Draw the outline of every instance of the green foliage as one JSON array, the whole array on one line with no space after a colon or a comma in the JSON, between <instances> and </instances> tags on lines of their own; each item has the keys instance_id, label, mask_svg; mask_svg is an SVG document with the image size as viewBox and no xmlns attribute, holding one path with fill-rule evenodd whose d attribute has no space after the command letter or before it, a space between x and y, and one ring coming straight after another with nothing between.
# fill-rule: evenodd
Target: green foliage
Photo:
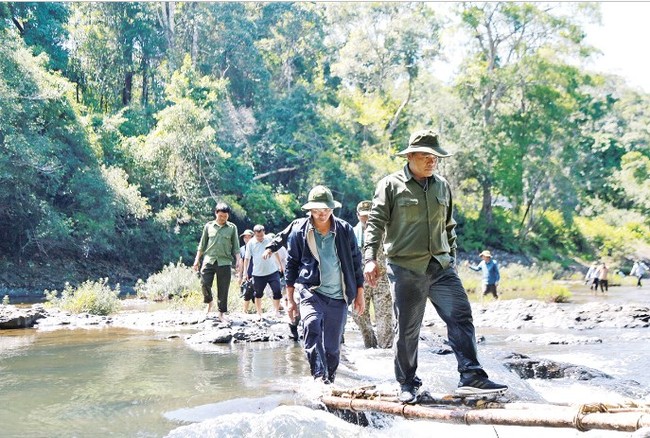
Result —
<instances>
[{"instance_id":1,"label":"green foliage","mask_svg":"<svg viewBox=\"0 0 650 438\"><path fill-rule=\"evenodd\" d=\"M448 50L439 39L444 18L428 3L377 3L338 5L322 3L83 2L66 4L0 3L0 251L20 259L55 256L82 258L90 264L127 263L152 272L174 260L192 258L201 229L219 199L233 206L232 221L243 227L259 222L277 230L304 213L299 208L313 184L327 184L344 207L336 214L354 223L356 202L371 197L377 180L405 164L393 154L404 147L412 129L435 128L454 157L440 162L439 171L453 184L460 249L473 252L488 247L528 254L560 271L570 258L627 257L637 241L648 242L648 199L650 98L611 78L586 73L565 59L589 55L579 23L597 16L597 4L461 3L454 7L469 43L452 88L435 79L436 60ZM21 34L14 22L16 18L25 26Z\"/></svg>"},{"instance_id":2,"label":"green foliage","mask_svg":"<svg viewBox=\"0 0 650 438\"><path fill-rule=\"evenodd\" d=\"M145 282L138 280L135 288L138 297L153 301L160 301L173 298L183 298L192 292L201 291L200 281L197 273L193 271L191 267L186 266L180 261L175 264L171 263L163 268L162 271L152 274Z\"/></svg>"},{"instance_id":3,"label":"green foliage","mask_svg":"<svg viewBox=\"0 0 650 438\"><path fill-rule=\"evenodd\" d=\"M0 12L0 20L10 18L26 44L31 47L35 55L46 53L48 57L48 66L54 70L65 71L68 63L68 53L65 47L68 32L65 26L69 17L69 5L61 2L14 2L7 4L3 4L4 13Z\"/></svg>"},{"instance_id":4,"label":"green foliage","mask_svg":"<svg viewBox=\"0 0 650 438\"><path fill-rule=\"evenodd\" d=\"M575 219L576 224L579 229L591 247L594 253L601 257L605 257L615 259L623 259L633 253L635 246L640 239L650 242L650 228L646 225L633 219L631 221L622 214L616 220L608 221L603 217L589 218L579 217Z\"/></svg>"},{"instance_id":5,"label":"green foliage","mask_svg":"<svg viewBox=\"0 0 650 438\"><path fill-rule=\"evenodd\" d=\"M572 295L566 286L558 284L552 284L547 286L539 296L539 298L545 301L549 302L562 303L566 303L570 301Z\"/></svg>"},{"instance_id":6,"label":"green foliage","mask_svg":"<svg viewBox=\"0 0 650 438\"><path fill-rule=\"evenodd\" d=\"M97 315L108 315L115 312L121 308L121 303L119 299L120 288L118 284L113 290L108 285L108 278L97 281L87 281L75 288L67 282L60 296L58 291L45 291L45 295L48 305L75 313L87 313Z\"/></svg>"},{"instance_id":7,"label":"green foliage","mask_svg":"<svg viewBox=\"0 0 650 438\"><path fill-rule=\"evenodd\" d=\"M621 160L621 167L619 171L615 172L612 178L613 184L621 189L625 200L631 204L634 209L646 214L650 213L650 156L643 155L641 152L633 151L624 155Z\"/></svg>"}]
</instances>

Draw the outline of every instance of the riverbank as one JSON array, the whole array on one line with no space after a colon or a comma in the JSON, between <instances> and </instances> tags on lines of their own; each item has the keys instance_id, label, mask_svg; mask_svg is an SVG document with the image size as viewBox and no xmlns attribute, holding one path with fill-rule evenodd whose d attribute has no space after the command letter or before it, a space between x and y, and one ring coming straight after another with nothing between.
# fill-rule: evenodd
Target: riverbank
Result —
<instances>
[{"instance_id":1,"label":"riverbank","mask_svg":"<svg viewBox=\"0 0 650 438\"><path fill-rule=\"evenodd\" d=\"M472 304L474 321L476 328L486 327L518 330L522 329L541 328L573 329L582 330L597 328L650 328L650 292L642 289L622 288L607 295L594 293L592 301L579 304L551 303L534 300L515 299L505 300L494 300ZM234 329L253 325L264 326L286 325L285 318L268 314L259 322L256 315L234 312L229 315L229 322L223 323L213 317L207 318L204 311L163 309L149 312L146 308L152 304L138 299L122 299L123 310L113 315L103 316L84 314L73 314L39 304L28 306L0 305L0 329L36 327L40 329L105 327L109 326L142 330L199 329L206 323L211 327ZM425 326L445 327L429 303L424 322ZM640 299L635 302L620 302L617 295L634 293Z\"/></svg>"}]
</instances>

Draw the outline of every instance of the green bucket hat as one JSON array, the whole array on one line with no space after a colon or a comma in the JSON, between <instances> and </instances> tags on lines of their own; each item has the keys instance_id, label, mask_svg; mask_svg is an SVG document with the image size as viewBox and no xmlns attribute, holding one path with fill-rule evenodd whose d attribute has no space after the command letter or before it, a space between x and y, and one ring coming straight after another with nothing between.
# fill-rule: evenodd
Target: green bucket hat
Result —
<instances>
[{"instance_id":1,"label":"green bucket hat","mask_svg":"<svg viewBox=\"0 0 650 438\"><path fill-rule=\"evenodd\" d=\"M303 210L308 210L320 208L337 208L341 207L341 204L333 199L332 191L325 186L319 185L312 188L309 193L308 198L308 202L304 205L302 207Z\"/></svg>"},{"instance_id":2,"label":"green bucket hat","mask_svg":"<svg viewBox=\"0 0 650 438\"><path fill-rule=\"evenodd\" d=\"M431 154L443 158L451 156L452 154L443 149L439 144L437 132L430 130L415 131L410 137L409 144L407 148L397 153L400 156L404 156L412 152L422 152Z\"/></svg>"},{"instance_id":3,"label":"green bucket hat","mask_svg":"<svg viewBox=\"0 0 650 438\"><path fill-rule=\"evenodd\" d=\"M360 215L365 216L369 215L372 208L372 202L367 200L358 203L357 208L357 213Z\"/></svg>"}]
</instances>

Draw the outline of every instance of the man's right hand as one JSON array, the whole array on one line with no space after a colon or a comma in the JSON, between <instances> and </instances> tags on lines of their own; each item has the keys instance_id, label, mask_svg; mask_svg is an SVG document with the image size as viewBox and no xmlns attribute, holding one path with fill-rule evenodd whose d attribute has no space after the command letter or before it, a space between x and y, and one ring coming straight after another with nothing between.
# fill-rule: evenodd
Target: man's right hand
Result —
<instances>
[{"instance_id":1,"label":"man's right hand","mask_svg":"<svg viewBox=\"0 0 650 438\"><path fill-rule=\"evenodd\" d=\"M200 271L199 270L199 262L195 262L193 266L193 270L196 272Z\"/></svg>"},{"instance_id":2,"label":"man's right hand","mask_svg":"<svg viewBox=\"0 0 650 438\"><path fill-rule=\"evenodd\" d=\"M364 278L369 285L373 287L377 286L377 278L379 274L377 263L375 260L369 260L365 263L364 270Z\"/></svg>"}]
</instances>

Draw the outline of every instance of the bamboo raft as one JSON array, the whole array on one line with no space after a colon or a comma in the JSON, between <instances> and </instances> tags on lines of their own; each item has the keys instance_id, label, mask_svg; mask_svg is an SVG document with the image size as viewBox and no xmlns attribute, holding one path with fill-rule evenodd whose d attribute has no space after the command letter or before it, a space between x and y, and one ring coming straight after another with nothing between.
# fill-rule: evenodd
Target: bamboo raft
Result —
<instances>
[{"instance_id":1,"label":"bamboo raft","mask_svg":"<svg viewBox=\"0 0 650 438\"><path fill-rule=\"evenodd\" d=\"M470 425L478 424L562 428L574 428L581 431L596 429L626 432L632 432L650 426L650 405L631 402L619 405L606 405L601 403L573 405L510 402L501 395L464 397L424 393L417 404L403 404L398 401L395 394L380 393L372 386L348 390L333 389L330 395L321 396L321 401L327 408L357 413L369 411L399 416L411 419L424 419L447 423Z\"/></svg>"}]
</instances>

